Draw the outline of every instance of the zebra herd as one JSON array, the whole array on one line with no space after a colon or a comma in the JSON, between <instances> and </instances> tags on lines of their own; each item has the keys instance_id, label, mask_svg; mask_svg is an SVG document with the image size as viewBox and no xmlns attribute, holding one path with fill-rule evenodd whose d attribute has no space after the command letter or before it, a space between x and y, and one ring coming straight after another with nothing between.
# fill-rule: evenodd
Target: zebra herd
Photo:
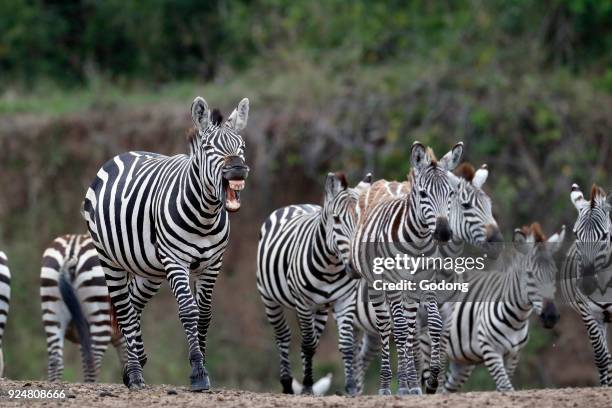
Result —
<instances>
[{"instance_id":1,"label":"zebra herd","mask_svg":"<svg viewBox=\"0 0 612 408\"><path fill-rule=\"evenodd\" d=\"M606 273L612 272L612 195L593 185L588 201L574 183L569 197L579 213L573 231L575 239L558 272L554 256L562 251L566 227L546 238L538 222L515 230L511 244L502 249L502 236L492 209L492 200L483 189L489 173L486 164L477 169L462 161L464 146L459 142L438 161L431 149L415 141L409 158L411 169L406 181L373 181L370 173L352 188L343 173L330 173L326 176L323 205L297 204L274 210L262 224L256 260L256 283L280 355L280 383L285 394L296 390L289 359L291 334L285 312L296 313L301 339L303 381L299 388L302 394L313 394L313 358L331 312L338 325L338 342L343 361L346 394L355 396L363 392L365 371L373 359L380 355L380 395L391 395L392 372L389 346L393 339L398 355L396 373L399 395L427 393L458 391L477 364L485 364L500 391L513 390L511 379L528 336L530 315L537 314L546 328L552 328L560 317L554 301L558 283L563 301L570 303L582 318L593 347L601 385L610 385L612 362L606 341L606 326L612 319L612 302L600 295L607 289ZM212 387L206 365L206 338L212 314L212 295L229 239L229 213L240 210L240 194L250 171L245 161L245 143L240 134L247 124L250 103L245 97L226 121L199 96L190 107L193 124L189 153L170 157L148 152L129 152L114 157L101 167L86 193L82 208L89 234L57 237L43 253L40 289L43 325L47 336L49 381L62 378L64 339L80 344L85 381L96 381L102 356L110 343L115 347L123 369L123 383L132 390L144 388L143 368L147 361L141 330L141 312L166 279L177 302L178 312L188 343L191 391L202 391ZM438 291L372 290L377 277L369 265L373 253L457 259L469 245L490 257L487 272L458 274L443 268L417 270L420 279L470 285L461 301ZM6 256L0 251L0 376L3 371L2 339L10 301L10 278ZM403 277L400 270L391 269L386 279L400 281ZM195 294L190 287L190 279L195 281Z\"/></svg>"}]
</instances>

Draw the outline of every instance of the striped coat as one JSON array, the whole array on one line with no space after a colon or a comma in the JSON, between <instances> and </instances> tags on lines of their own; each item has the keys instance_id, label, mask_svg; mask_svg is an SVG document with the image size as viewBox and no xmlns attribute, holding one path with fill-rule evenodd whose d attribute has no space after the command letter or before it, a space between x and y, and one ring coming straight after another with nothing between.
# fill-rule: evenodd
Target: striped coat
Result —
<instances>
[{"instance_id":1,"label":"striped coat","mask_svg":"<svg viewBox=\"0 0 612 408\"><path fill-rule=\"evenodd\" d=\"M83 207L83 214L97 249L119 325L127 343L128 361L124 368L124 382L131 390L144 387L142 367L147 361L140 326L140 314L147 302L157 291L164 279L168 282L178 304L179 314L188 342L191 371L190 381L193 392L210 389L210 380L205 366L206 338L212 315L212 296L214 287L222 265L222 259L229 240L229 213L240 209L240 191L244 188L248 170L244 160L245 143L239 133L246 126L249 107L248 99L244 98L225 123L217 124L211 120L209 107L202 97L198 97L192 102L191 113L195 128L191 154L168 157L158 154L142 152L130 152L114 157L100 169L87 192ZM195 280L195 297L190 288L190 276Z\"/></svg>"},{"instance_id":2,"label":"striped coat","mask_svg":"<svg viewBox=\"0 0 612 408\"><path fill-rule=\"evenodd\" d=\"M55 238L44 252L42 260L40 293L41 299L43 325L47 339L48 365L48 381L61 380L63 370L63 349L65 339L80 345L83 356L84 381L95 381L99 373L102 358L110 342L116 348L121 364L125 362L125 351L123 338L117 327L112 324L114 317L109 295L103 271L99 263L96 249L90 236L85 235L66 235Z\"/></svg>"}]
</instances>

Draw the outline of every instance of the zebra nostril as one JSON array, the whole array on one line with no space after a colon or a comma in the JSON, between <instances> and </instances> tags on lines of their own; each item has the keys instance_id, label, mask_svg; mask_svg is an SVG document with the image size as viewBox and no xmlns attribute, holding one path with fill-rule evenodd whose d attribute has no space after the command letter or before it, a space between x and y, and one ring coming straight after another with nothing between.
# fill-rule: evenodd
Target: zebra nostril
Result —
<instances>
[{"instance_id":1,"label":"zebra nostril","mask_svg":"<svg viewBox=\"0 0 612 408\"><path fill-rule=\"evenodd\" d=\"M489 224L485 227L486 231L486 236L487 242L492 243L499 243L503 241L503 238L499 229L497 226Z\"/></svg>"},{"instance_id":2,"label":"zebra nostril","mask_svg":"<svg viewBox=\"0 0 612 408\"><path fill-rule=\"evenodd\" d=\"M447 217L437 217L436 224L434 234L434 239L435 239L441 242L448 242L452 237L452 231L449 224Z\"/></svg>"}]
</instances>

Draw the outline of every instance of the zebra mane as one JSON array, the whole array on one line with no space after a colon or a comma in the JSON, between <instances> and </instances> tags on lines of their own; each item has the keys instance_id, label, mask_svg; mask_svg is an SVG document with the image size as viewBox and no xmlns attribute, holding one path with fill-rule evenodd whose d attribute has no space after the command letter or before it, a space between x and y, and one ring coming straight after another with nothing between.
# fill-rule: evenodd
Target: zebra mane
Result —
<instances>
[{"instance_id":1,"label":"zebra mane","mask_svg":"<svg viewBox=\"0 0 612 408\"><path fill-rule=\"evenodd\" d=\"M594 208L596 204L596 200L601 197L605 199L606 198L606 194L604 190L595 184L593 184L591 189L590 198L590 206L592 210Z\"/></svg>"},{"instance_id":2,"label":"zebra mane","mask_svg":"<svg viewBox=\"0 0 612 408\"><path fill-rule=\"evenodd\" d=\"M454 170L454 174L457 176L462 178L469 182L472 182L476 172L475 168L468 162L463 162Z\"/></svg>"},{"instance_id":3,"label":"zebra mane","mask_svg":"<svg viewBox=\"0 0 612 408\"><path fill-rule=\"evenodd\" d=\"M539 222L534 222L530 225L526 225L521 228L521 230L526 237L533 236L535 242L546 242L546 237Z\"/></svg>"}]
</instances>

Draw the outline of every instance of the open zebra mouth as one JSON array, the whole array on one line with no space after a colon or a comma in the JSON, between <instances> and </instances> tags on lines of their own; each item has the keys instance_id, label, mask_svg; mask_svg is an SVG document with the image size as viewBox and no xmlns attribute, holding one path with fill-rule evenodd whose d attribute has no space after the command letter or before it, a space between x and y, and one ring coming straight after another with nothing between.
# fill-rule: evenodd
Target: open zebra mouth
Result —
<instances>
[{"instance_id":1,"label":"open zebra mouth","mask_svg":"<svg viewBox=\"0 0 612 408\"><path fill-rule=\"evenodd\" d=\"M240 208L240 192L244 189L245 185L245 180L224 180L225 194L225 207L227 211L234 212L238 211Z\"/></svg>"}]
</instances>

